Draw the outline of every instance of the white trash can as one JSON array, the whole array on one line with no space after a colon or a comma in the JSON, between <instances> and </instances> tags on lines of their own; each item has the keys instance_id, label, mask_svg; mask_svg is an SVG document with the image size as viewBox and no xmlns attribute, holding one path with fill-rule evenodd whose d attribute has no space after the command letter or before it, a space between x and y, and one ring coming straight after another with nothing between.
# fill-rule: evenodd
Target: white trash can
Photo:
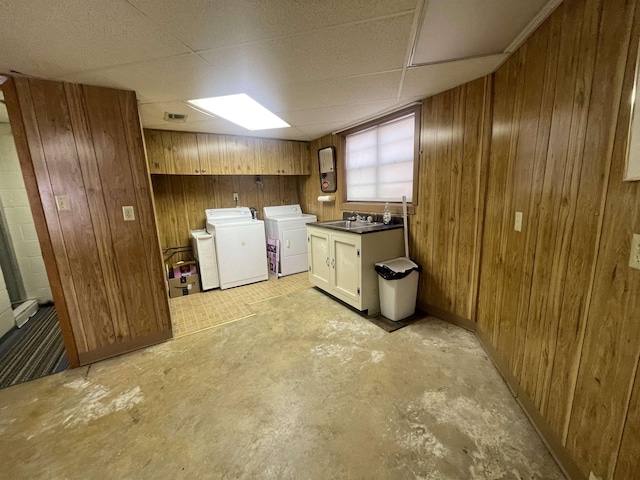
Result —
<instances>
[{"instance_id":1,"label":"white trash can","mask_svg":"<svg viewBox=\"0 0 640 480\"><path fill-rule=\"evenodd\" d=\"M406 257L402 257L382 262L375 264L375 268L378 273L379 291L381 313L385 317L395 321L401 320L412 315L415 311L420 266Z\"/></svg>"}]
</instances>

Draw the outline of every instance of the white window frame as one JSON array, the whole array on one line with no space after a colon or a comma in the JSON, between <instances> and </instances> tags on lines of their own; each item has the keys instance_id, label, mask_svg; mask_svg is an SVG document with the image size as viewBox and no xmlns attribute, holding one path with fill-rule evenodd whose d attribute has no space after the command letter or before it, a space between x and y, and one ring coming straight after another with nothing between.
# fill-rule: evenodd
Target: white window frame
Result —
<instances>
[{"instance_id":1,"label":"white window frame","mask_svg":"<svg viewBox=\"0 0 640 480\"><path fill-rule=\"evenodd\" d=\"M408 203L410 207L410 214L414 211L413 207L417 205L418 195L418 190L420 146L420 135L421 105L414 105L347 130L341 133L342 139L342 143L343 161L341 162L341 183L342 197L341 210L360 210L370 212L383 212L386 201L347 201L348 194L346 180L347 175L346 160L346 140L347 136L384 125L407 116L413 114L415 122L414 139L413 177L412 186L412 201ZM392 211L396 213L401 211L401 201L389 202Z\"/></svg>"}]
</instances>

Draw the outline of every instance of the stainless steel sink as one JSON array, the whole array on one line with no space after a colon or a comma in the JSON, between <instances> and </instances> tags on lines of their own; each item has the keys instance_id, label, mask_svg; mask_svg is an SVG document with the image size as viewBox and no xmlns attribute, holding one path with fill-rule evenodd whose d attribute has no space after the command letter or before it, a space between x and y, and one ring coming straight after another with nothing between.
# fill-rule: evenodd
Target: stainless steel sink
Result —
<instances>
[{"instance_id":1,"label":"stainless steel sink","mask_svg":"<svg viewBox=\"0 0 640 480\"><path fill-rule=\"evenodd\" d=\"M334 221L318 222L316 225L344 231L349 231L357 233L361 233L365 231L373 231L385 227L381 222L371 222L356 220L336 220Z\"/></svg>"},{"instance_id":2,"label":"stainless steel sink","mask_svg":"<svg viewBox=\"0 0 640 480\"><path fill-rule=\"evenodd\" d=\"M336 220L338 221L319 222L325 225L329 225L334 227L347 229L373 225L377 224L374 222L370 222L354 220Z\"/></svg>"}]
</instances>

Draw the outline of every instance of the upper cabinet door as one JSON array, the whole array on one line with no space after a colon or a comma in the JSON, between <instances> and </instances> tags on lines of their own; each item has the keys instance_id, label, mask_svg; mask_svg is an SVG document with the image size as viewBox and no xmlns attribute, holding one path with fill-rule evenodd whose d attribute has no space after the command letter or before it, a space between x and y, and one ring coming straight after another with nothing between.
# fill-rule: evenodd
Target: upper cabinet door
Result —
<instances>
[{"instance_id":1,"label":"upper cabinet door","mask_svg":"<svg viewBox=\"0 0 640 480\"><path fill-rule=\"evenodd\" d=\"M144 135L147 154L148 167L151 174L165 174L167 173L164 160L164 155L161 132L156 130L145 130Z\"/></svg>"},{"instance_id":2,"label":"upper cabinet door","mask_svg":"<svg viewBox=\"0 0 640 480\"><path fill-rule=\"evenodd\" d=\"M200 163L200 173L204 175L219 175L224 174L223 165L225 152L224 151L224 142L221 141L221 137L202 133L196 135L197 144Z\"/></svg>"},{"instance_id":3,"label":"upper cabinet door","mask_svg":"<svg viewBox=\"0 0 640 480\"><path fill-rule=\"evenodd\" d=\"M200 162L198 154L198 147L195 133L171 132L170 137L171 147L172 173L184 175L200 175L201 171Z\"/></svg>"}]
</instances>

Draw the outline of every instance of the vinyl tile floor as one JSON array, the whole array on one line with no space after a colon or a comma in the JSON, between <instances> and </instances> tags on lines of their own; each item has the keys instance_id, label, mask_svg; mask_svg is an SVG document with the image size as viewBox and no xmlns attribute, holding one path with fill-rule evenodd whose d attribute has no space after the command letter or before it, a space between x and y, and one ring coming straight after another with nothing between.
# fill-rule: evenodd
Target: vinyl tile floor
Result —
<instances>
[{"instance_id":1,"label":"vinyl tile floor","mask_svg":"<svg viewBox=\"0 0 640 480\"><path fill-rule=\"evenodd\" d=\"M170 305L172 320L173 333L176 338L256 315L250 305L266 300L313 287L309 281L307 271L297 274L277 278L271 277L266 281L251 284L224 290L216 289L176 298L170 299Z\"/></svg>"}]
</instances>

